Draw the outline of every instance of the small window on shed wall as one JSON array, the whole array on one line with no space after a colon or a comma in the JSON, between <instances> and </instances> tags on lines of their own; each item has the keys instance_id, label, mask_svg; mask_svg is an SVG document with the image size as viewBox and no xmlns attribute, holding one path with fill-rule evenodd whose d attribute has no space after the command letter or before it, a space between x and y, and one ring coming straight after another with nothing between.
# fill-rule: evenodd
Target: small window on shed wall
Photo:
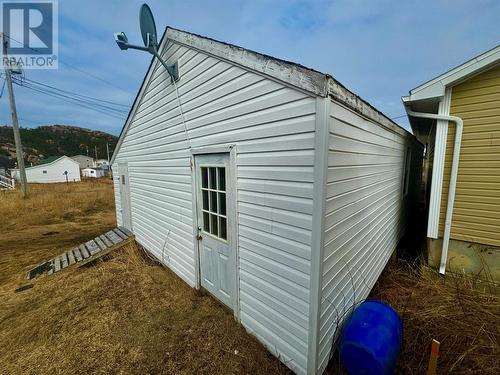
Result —
<instances>
[{"instance_id":1,"label":"small window on shed wall","mask_svg":"<svg viewBox=\"0 0 500 375\"><path fill-rule=\"evenodd\" d=\"M47 170L43 170L42 172L43 174L47 174Z\"/></svg>"},{"instance_id":2,"label":"small window on shed wall","mask_svg":"<svg viewBox=\"0 0 500 375\"><path fill-rule=\"evenodd\" d=\"M411 167L411 149L407 146L405 153L405 157L403 173L403 181L402 185L403 191L403 195L404 197L408 194L409 188L410 173Z\"/></svg>"}]
</instances>

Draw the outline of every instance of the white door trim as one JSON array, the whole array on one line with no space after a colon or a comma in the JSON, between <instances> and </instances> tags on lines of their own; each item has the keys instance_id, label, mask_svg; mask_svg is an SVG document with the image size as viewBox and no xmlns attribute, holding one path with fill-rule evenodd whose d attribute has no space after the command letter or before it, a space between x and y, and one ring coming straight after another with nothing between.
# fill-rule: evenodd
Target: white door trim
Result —
<instances>
[{"instance_id":1,"label":"white door trim","mask_svg":"<svg viewBox=\"0 0 500 375\"><path fill-rule=\"evenodd\" d=\"M118 179L119 183L120 203L120 207L122 223L123 226L132 231L133 231L132 208L131 198L130 179L128 163L118 163L118 173L119 177ZM124 207L124 203L126 203L126 207L128 208L128 213ZM125 216L129 217L128 218L128 223L125 222ZM124 176L126 179L125 184L123 184L123 180Z\"/></svg>"},{"instance_id":2,"label":"white door trim","mask_svg":"<svg viewBox=\"0 0 500 375\"><path fill-rule=\"evenodd\" d=\"M198 213L197 190L195 159L195 155L212 154L229 153L229 166L230 172L227 178L227 191L228 199L233 203L227 208L230 208L227 213L227 219L235 223L231 227L231 235L234 240L232 245L235 253L234 262L234 288L233 312L236 320L240 321L240 301L239 248L238 226L237 187L237 163L236 158L237 154L236 145L226 145L210 146L191 149L191 172L193 208L192 212L193 224L193 240L195 252L195 285L196 289L200 289L201 285L201 270L199 241L197 240L198 232Z\"/></svg>"}]
</instances>

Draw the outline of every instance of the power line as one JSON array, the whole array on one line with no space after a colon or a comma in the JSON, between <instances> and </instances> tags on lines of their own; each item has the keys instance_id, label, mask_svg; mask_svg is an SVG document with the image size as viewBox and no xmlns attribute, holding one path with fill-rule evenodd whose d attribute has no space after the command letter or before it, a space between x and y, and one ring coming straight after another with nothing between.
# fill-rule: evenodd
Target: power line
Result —
<instances>
[{"instance_id":1,"label":"power line","mask_svg":"<svg viewBox=\"0 0 500 375\"><path fill-rule=\"evenodd\" d=\"M25 82L20 80L15 80L15 83L23 87L37 90L44 93L51 94L55 96L72 100L79 103L84 103L91 106L100 108L104 110L108 110L121 115L126 115L126 110L116 108L103 104L97 99L93 98L89 99L82 98L80 95L71 93L70 95L64 93L64 90L62 93L57 90L47 89L44 86L40 87L35 84L29 82Z\"/></svg>"},{"instance_id":2,"label":"power line","mask_svg":"<svg viewBox=\"0 0 500 375\"><path fill-rule=\"evenodd\" d=\"M43 86L49 88L53 90L59 91L73 95L83 98L97 101L107 103L112 105L117 106L123 107L128 109L130 105L127 105L102 99L76 93L63 89L59 88L46 84L31 79L25 78L24 79L25 81Z\"/></svg>"},{"instance_id":3,"label":"power line","mask_svg":"<svg viewBox=\"0 0 500 375\"><path fill-rule=\"evenodd\" d=\"M67 97L38 88L31 86L29 86L15 82L17 84L22 87L56 98L69 103L78 105L115 118L121 120L125 120L125 116L120 116L121 113L110 111L100 107L91 104L91 103L67 96Z\"/></svg>"},{"instance_id":4,"label":"power line","mask_svg":"<svg viewBox=\"0 0 500 375\"><path fill-rule=\"evenodd\" d=\"M60 60L61 63L66 66L81 73L100 81L129 94L133 93L132 92L128 90L124 89L109 81L95 75L84 70L64 61ZM10 35L4 34L7 38L13 41L14 41L22 46L31 50L35 52L42 53L38 49L27 46L26 47L23 43L18 40L11 37Z\"/></svg>"},{"instance_id":5,"label":"power line","mask_svg":"<svg viewBox=\"0 0 500 375\"><path fill-rule=\"evenodd\" d=\"M406 117L408 116L405 114L403 115L398 116L394 117L389 118L392 120L393 120Z\"/></svg>"}]
</instances>

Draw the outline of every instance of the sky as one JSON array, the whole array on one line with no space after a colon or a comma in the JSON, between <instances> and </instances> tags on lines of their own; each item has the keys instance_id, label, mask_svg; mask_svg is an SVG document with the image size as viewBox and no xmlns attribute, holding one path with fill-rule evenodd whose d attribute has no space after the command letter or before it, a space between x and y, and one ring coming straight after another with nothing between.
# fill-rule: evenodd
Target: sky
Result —
<instances>
[{"instance_id":1,"label":"sky","mask_svg":"<svg viewBox=\"0 0 500 375\"><path fill-rule=\"evenodd\" d=\"M199 34L283 59L296 62L319 71L330 74L352 91L366 100L402 126L409 128L400 99L411 89L500 44L500 0L396 0L266 1L262 0L240 1L228 1L148 0L154 14L159 35L168 26ZM58 5L59 45L59 68L55 70L24 70L25 78L74 93L121 104L122 115L102 113L15 85L14 88L21 127L32 127L51 124L67 124L119 134L151 60L151 55L135 50L121 51L114 42L113 32L125 31L131 43L142 44L139 28L138 13L142 1L59 0ZM0 101L0 124L12 124L5 89Z\"/></svg>"}]
</instances>

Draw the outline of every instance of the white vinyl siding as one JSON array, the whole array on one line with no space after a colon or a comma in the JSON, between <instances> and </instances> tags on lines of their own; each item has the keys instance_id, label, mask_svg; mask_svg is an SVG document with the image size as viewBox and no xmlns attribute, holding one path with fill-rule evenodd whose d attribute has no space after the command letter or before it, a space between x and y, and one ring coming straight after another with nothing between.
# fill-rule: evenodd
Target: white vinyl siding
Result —
<instances>
[{"instance_id":1,"label":"white vinyl siding","mask_svg":"<svg viewBox=\"0 0 500 375\"><path fill-rule=\"evenodd\" d=\"M325 218L324 256L322 261L321 310L318 356L318 367L321 374L328 362L336 329L353 306L366 298L389 259L404 231L405 214L405 202L409 199L414 199L414 189L403 199L403 178L406 149L411 146L412 159L414 167L421 161L418 153L422 150L411 141L412 137L402 132L395 132L361 116L341 105L332 101L330 108L329 131L330 142L329 146ZM418 169L413 167L410 185L417 183Z\"/></svg>"},{"instance_id":2,"label":"white vinyl siding","mask_svg":"<svg viewBox=\"0 0 500 375\"><path fill-rule=\"evenodd\" d=\"M268 349L280 358L299 374L305 373L308 336L308 314L314 156L315 98L271 80L197 51L170 42L163 55L168 61L179 61L180 79L177 83L189 137L188 143L180 114L174 89L162 67L155 66L115 161L128 163L130 184L132 222L137 241L191 285L195 285L195 252L193 240L193 202L189 145L193 148L236 143L238 245L240 315L241 323L267 345ZM119 192L115 180L115 195Z\"/></svg>"},{"instance_id":3,"label":"white vinyl siding","mask_svg":"<svg viewBox=\"0 0 500 375\"><path fill-rule=\"evenodd\" d=\"M28 183L52 183L73 182L77 182L81 181L79 164L70 158L63 156L55 161L45 164L26 168L26 177ZM67 172L67 175L64 173Z\"/></svg>"}]
</instances>

